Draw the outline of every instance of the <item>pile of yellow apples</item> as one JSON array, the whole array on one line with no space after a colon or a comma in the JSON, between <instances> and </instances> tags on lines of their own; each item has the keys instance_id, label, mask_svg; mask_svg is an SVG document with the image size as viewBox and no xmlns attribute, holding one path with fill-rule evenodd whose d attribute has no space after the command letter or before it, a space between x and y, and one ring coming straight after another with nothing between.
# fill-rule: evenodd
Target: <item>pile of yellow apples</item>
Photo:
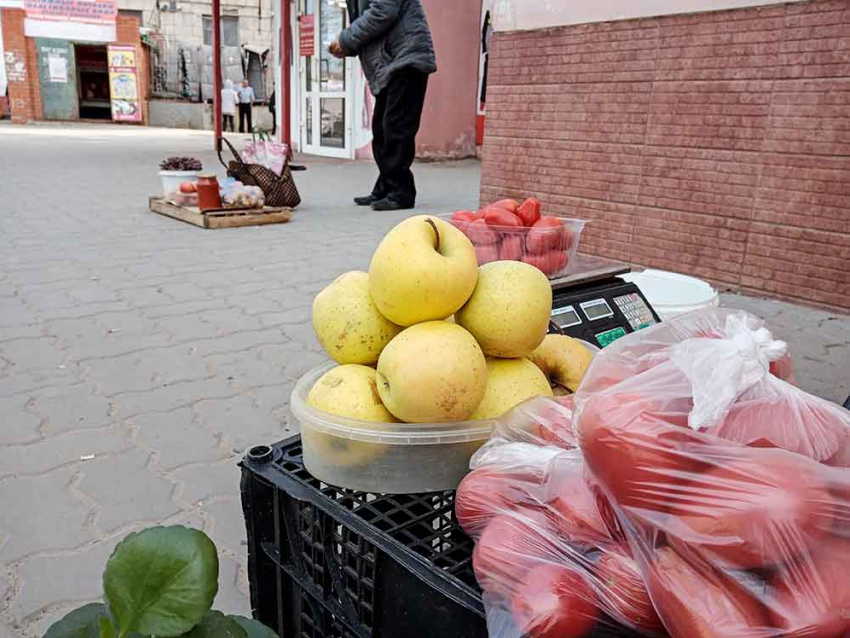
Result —
<instances>
[{"instance_id":1,"label":"pile of yellow apples","mask_svg":"<svg viewBox=\"0 0 850 638\"><path fill-rule=\"evenodd\" d=\"M435 216L414 216L398 224L383 239L373 255L368 272L353 271L340 276L317 295L313 305L313 328L324 350L339 365L326 372L309 391L307 403L318 410L345 417L374 422L442 423L497 418L527 398L575 390L593 355L579 342L563 335L547 335L552 307L552 289L546 276L537 267L518 261L493 261L479 267L473 245L461 230Z\"/></svg>"}]
</instances>

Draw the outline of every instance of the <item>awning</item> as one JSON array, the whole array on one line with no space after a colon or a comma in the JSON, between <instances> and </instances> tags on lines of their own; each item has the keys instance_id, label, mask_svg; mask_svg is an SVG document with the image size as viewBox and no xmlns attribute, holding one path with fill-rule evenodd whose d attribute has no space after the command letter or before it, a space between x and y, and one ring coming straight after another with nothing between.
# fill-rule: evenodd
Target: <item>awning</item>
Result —
<instances>
[{"instance_id":1,"label":"awning","mask_svg":"<svg viewBox=\"0 0 850 638\"><path fill-rule=\"evenodd\" d=\"M261 57L265 55L271 48L267 45L255 43L245 43L240 46L247 52L255 53L257 55Z\"/></svg>"}]
</instances>

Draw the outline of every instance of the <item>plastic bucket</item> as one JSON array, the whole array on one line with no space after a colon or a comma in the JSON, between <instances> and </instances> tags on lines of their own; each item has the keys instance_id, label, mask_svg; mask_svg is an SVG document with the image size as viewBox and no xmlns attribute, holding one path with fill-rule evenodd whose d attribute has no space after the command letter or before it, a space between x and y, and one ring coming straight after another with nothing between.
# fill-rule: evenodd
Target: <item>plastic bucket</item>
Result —
<instances>
[{"instance_id":1,"label":"plastic bucket","mask_svg":"<svg viewBox=\"0 0 850 638\"><path fill-rule=\"evenodd\" d=\"M648 269L641 272L623 274L619 277L626 281L635 283L662 320L668 320L679 315L704 308L715 307L719 305L719 296L717 292L709 283L697 278L672 272Z\"/></svg>"}]
</instances>

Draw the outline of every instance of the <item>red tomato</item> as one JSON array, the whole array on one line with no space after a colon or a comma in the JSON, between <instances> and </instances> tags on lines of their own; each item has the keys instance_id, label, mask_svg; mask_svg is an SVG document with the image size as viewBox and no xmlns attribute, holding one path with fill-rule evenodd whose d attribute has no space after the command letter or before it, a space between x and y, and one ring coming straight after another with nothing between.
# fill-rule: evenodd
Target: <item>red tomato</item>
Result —
<instances>
[{"instance_id":1,"label":"red tomato","mask_svg":"<svg viewBox=\"0 0 850 638\"><path fill-rule=\"evenodd\" d=\"M560 404L560 407L552 405L545 405L540 408L534 432L541 440L547 444L570 449L577 447L576 438L572 428L572 412L574 408L572 395L568 396L557 397L553 400Z\"/></svg>"},{"instance_id":2,"label":"red tomato","mask_svg":"<svg viewBox=\"0 0 850 638\"><path fill-rule=\"evenodd\" d=\"M585 541L596 542L609 539L607 529L597 507L596 498L584 478L581 465L560 462L558 458L550 462L548 479L545 490L550 519L560 532L569 539L580 542Z\"/></svg>"},{"instance_id":3,"label":"red tomato","mask_svg":"<svg viewBox=\"0 0 850 638\"><path fill-rule=\"evenodd\" d=\"M533 505L537 502L531 495L540 484L542 478L515 471L502 472L490 469L478 469L467 475L461 482L457 489L455 499L455 511L457 520L466 532L471 535L480 533L490 520L496 516L511 512L521 505Z\"/></svg>"},{"instance_id":4,"label":"red tomato","mask_svg":"<svg viewBox=\"0 0 850 638\"><path fill-rule=\"evenodd\" d=\"M474 248L479 266L499 259L499 247L497 243L496 245L475 245Z\"/></svg>"},{"instance_id":5,"label":"red tomato","mask_svg":"<svg viewBox=\"0 0 850 638\"><path fill-rule=\"evenodd\" d=\"M510 260L519 261L523 255L524 249L524 239L521 235L508 234L504 234L499 253L499 259L504 260Z\"/></svg>"},{"instance_id":6,"label":"red tomato","mask_svg":"<svg viewBox=\"0 0 850 638\"><path fill-rule=\"evenodd\" d=\"M685 561L671 547L664 547L655 552L647 582L649 592L655 607L671 638L741 638L770 635L765 610L752 596L733 581L708 567L697 570Z\"/></svg>"},{"instance_id":7,"label":"red tomato","mask_svg":"<svg viewBox=\"0 0 850 638\"><path fill-rule=\"evenodd\" d=\"M557 273L567 266L568 260L568 254L563 251L551 251L544 254L538 254L528 253L524 255L521 260L538 268L546 274L551 275Z\"/></svg>"},{"instance_id":8,"label":"red tomato","mask_svg":"<svg viewBox=\"0 0 850 638\"><path fill-rule=\"evenodd\" d=\"M629 626L648 631L659 632L663 631L663 626L650 599L642 577L635 561L631 558L612 548L606 548L596 566L599 582L598 596L605 604L605 610Z\"/></svg>"},{"instance_id":9,"label":"red tomato","mask_svg":"<svg viewBox=\"0 0 850 638\"><path fill-rule=\"evenodd\" d=\"M179 189L181 193L189 194L190 193L197 193L197 186L195 182L187 181L182 183L181 182Z\"/></svg>"},{"instance_id":10,"label":"red tomato","mask_svg":"<svg viewBox=\"0 0 850 638\"><path fill-rule=\"evenodd\" d=\"M466 234L475 246L480 246L496 244L499 240L499 235L497 231L489 227L483 219L479 219L468 224L464 230Z\"/></svg>"},{"instance_id":11,"label":"red tomato","mask_svg":"<svg viewBox=\"0 0 850 638\"><path fill-rule=\"evenodd\" d=\"M518 217L513 213L504 209L491 206L486 209L484 218L487 224L491 226L510 227L521 227L522 224Z\"/></svg>"},{"instance_id":12,"label":"red tomato","mask_svg":"<svg viewBox=\"0 0 850 638\"><path fill-rule=\"evenodd\" d=\"M845 436L836 453L825 462L828 465L834 467L850 468L850 431Z\"/></svg>"},{"instance_id":13,"label":"red tomato","mask_svg":"<svg viewBox=\"0 0 850 638\"><path fill-rule=\"evenodd\" d=\"M566 250L566 229L560 217L543 217L533 224L528 233L526 240L526 245L529 252L537 254L542 254L555 249Z\"/></svg>"},{"instance_id":14,"label":"red tomato","mask_svg":"<svg viewBox=\"0 0 850 638\"><path fill-rule=\"evenodd\" d=\"M516 588L516 583L533 565L541 560L551 560L556 557L563 542L557 538L557 533L552 527L544 513L538 510L519 507L513 513L501 515L491 520L476 543L473 555L473 568L478 582L486 591L507 596Z\"/></svg>"},{"instance_id":15,"label":"red tomato","mask_svg":"<svg viewBox=\"0 0 850 638\"><path fill-rule=\"evenodd\" d=\"M475 220L484 219L484 215L486 211L486 208L479 208L474 214Z\"/></svg>"},{"instance_id":16,"label":"red tomato","mask_svg":"<svg viewBox=\"0 0 850 638\"><path fill-rule=\"evenodd\" d=\"M850 630L850 618L847 613L850 603L850 583L847 578L850 567L850 544L845 540L834 540L816 548L816 553L782 570L775 575L773 581L775 592L770 605L773 625L784 630L783 636L791 638L802 638L812 636L819 638L844 638Z\"/></svg>"},{"instance_id":17,"label":"red tomato","mask_svg":"<svg viewBox=\"0 0 850 638\"><path fill-rule=\"evenodd\" d=\"M491 205L493 207L504 209L512 213L516 214L519 207L519 203L513 199L504 199L496 202Z\"/></svg>"},{"instance_id":18,"label":"red tomato","mask_svg":"<svg viewBox=\"0 0 850 638\"><path fill-rule=\"evenodd\" d=\"M519 207L516 213L522 222L527 227L532 227L541 217L541 206L539 201L535 198L528 198Z\"/></svg>"},{"instance_id":19,"label":"red tomato","mask_svg":"<svg viewBox=\"0 0 850 638\"><path fill-rule=\"evenodd\" d=\"M474 221L476 218L476 214L472 211L466 210L458 211L452 214L452 221L466 223Z\"/></svg>"},{"instance_id":20,"label":"red tomato","mask_svg":"<svg viewBox=\"0 0 850 638\"><path fill-rule=\"evenodd\" d=\"M780 450L742 448L737 458L723 458L722 466L714 467L695 477L682 488L676 506L677 516L671 518L667 536L688 546L710 560L716 558L743 569L764 568L794 559L827 535L835 519L835 503L821 477L823 467L809 459Z\"/></svg>"},{"instance_id":21,"label":"red tomato","mask_svg":"<svg viewBox=\"0 0 850 638\"><path fill-rule=\"evenodd\" d=\"M670 409L664 402L636 394L603 394L591 395L577 416L577 437L588 467L610 496L624 508L638 508L647 512L665 512L681 499L681 484L704 467L690 455L678 451L687 443L704 443L704 439L687 428L687 413L665 412Z\"/></svg>"},{"instance_id":22,"label":"red tomato","mask_svg":"<svg viewBox=\"0 0 850 638\"><path fill-rule=\"evenodd\" d=\"M595 627L598 615L595 596L583 575L574 570L556 564L542 564L526 573L512 599L512 609L515 622L522 633L529 638L579 638L589 635Z\"/></svg>"}]
</instances>

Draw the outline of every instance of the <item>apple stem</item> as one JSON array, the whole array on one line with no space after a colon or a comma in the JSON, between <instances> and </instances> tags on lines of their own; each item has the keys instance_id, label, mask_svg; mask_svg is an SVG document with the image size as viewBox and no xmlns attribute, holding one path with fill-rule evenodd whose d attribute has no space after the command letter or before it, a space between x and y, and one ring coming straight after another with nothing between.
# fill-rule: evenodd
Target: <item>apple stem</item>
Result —
<instances>
[{"instance_id":1,"label":"apple stem","mask_svg":"<svg viewBox=\"0 0 850 638\"><path fill-rule=\"evenodd\" d=\"M564 384L555 379L550 377L549 381L551 385L558 387L566 391L572 395L574 391L570 388Z\"/></svg>"},{"instance_id":2,"label":"apple stem","mask_svg":"<svg viewBox=\"0 0 850 638\"><path fill-rule=\"evenodd\" d=\"M550 319L549 322L549 328L555 331L555 333L563 335L565 334L563 330L557 323Z\"/></svg>"},{"instance_id":3,"label":"apple stem","mask_svg":"<svg viewBox=\"0 0 850 638\"><path fill-rule=\"evenodd\" d=\"M434 221L430 218L426 218L425 222L431 225L433 229L435 234L436 240L435 250L439 253L440 245L440 235L436 225Z\"/></svg>"}]
</instances>

